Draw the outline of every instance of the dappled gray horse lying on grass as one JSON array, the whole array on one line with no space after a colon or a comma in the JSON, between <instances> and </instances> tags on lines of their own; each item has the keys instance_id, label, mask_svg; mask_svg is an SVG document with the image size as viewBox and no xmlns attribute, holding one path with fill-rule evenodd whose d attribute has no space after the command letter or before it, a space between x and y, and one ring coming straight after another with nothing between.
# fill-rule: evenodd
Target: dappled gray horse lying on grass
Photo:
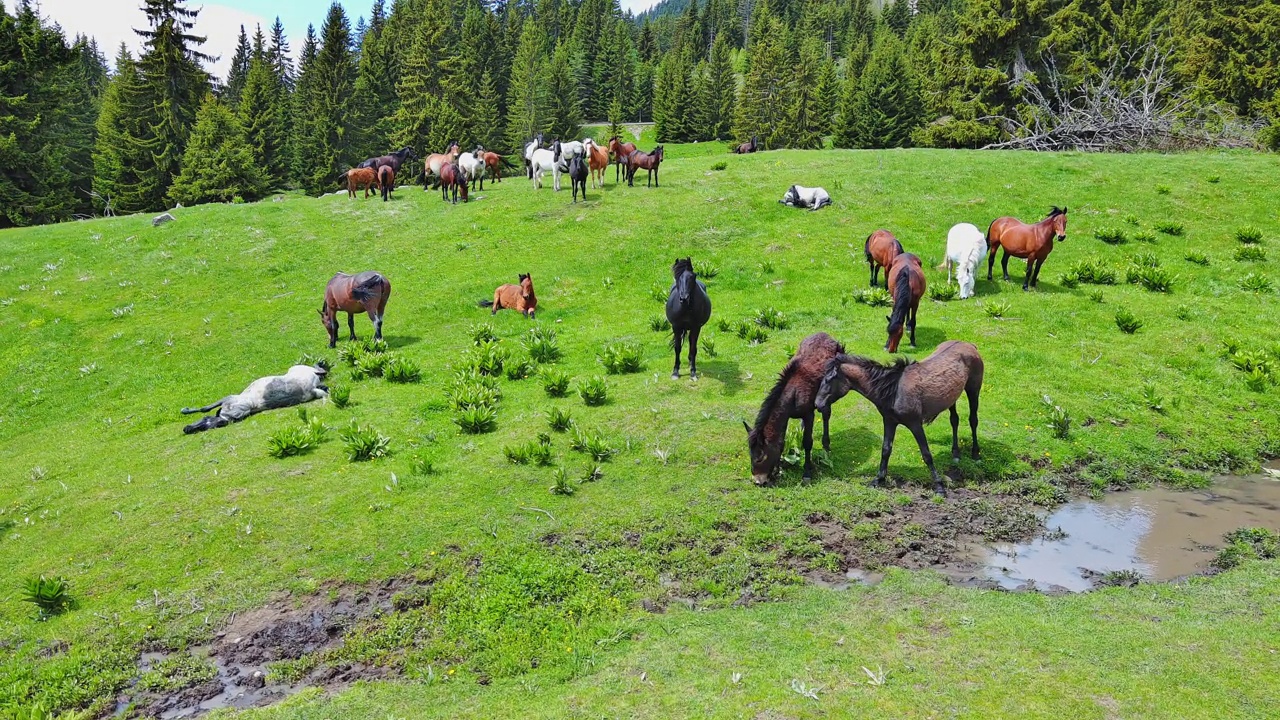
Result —
<instances>
[{"instance_id":1,"label":"dappled gray horse lying on grass","mask_svg":"<svg viewBox=\"0 0 1280 720\"><path fill-rule=\"evenodd\" d=\"M215 415L206 416L182 429L184 433L190 434L224 426L265 410L288 407L328 397L328 389L322 382L328 370L321 366L294 365L285 375L264 377L254 381L240 394L229 395L209 405L199 408L184 408L180 411L184 414L200 413L218 409Z\"/></svg>"},{"instance_id":2,"label":"dappled gray horse lying on grass","mask_svg":"<svg viewBox=\"0 0 1280 720\"><path fill-rule=\"evenodd\" d=\"M815 211L833 202L826 190L820 187L808 187L792 185L779 202L790 207L806 208Z\"/></svg>"}]
</instances>

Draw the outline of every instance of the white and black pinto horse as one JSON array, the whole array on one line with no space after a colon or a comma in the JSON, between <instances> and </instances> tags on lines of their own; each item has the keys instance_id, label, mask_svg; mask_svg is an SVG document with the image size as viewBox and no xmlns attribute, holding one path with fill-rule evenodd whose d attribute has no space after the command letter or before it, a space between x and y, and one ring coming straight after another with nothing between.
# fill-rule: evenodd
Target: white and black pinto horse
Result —
<instances>
[{"instance_id":1,"label":"white and black pinto horse","mask_svg":"<svg viewBox=\"0 0 1280 720\"><path fill-rule=\"evenodd\" d=\"M322 381L328 371L320 366L295 365L284 375L263 377L252 382L242 393L230 395L201 408L182 408L181 414L202 413L217 409L217 414L206 416L182 429L185 435L221 427L239 421L253 414L267 410L292 406L328 397L328 389Z\"/></svg>"},{"instance_id":2,"label":"white and black pinto horse","mask_svg":"<svg viewBox=\"0 0 1280 720\"><path fill-rule=\"evenodd\" d=\"M534 148L529 156L532 169L532 178L535 188L542 189L542 179L547 173L551 173L553 178L553 189L558 192L561 188L560 181L561 175L567 172L568 167L560 162L562 149L560 141L553 141L551 149Z\"/></svg>"},{"instance_id":3,"label":"white and black pinto horse","mask_svg":"<svg viewBox=\"0 0 1280 720\"><path fill-rule=\"evenodd\" d=\"M820 187L808 187L792 185L779 202L791 207L808 208L813 212L833 202L826 190Z\"/></svg>"}]
</instances>

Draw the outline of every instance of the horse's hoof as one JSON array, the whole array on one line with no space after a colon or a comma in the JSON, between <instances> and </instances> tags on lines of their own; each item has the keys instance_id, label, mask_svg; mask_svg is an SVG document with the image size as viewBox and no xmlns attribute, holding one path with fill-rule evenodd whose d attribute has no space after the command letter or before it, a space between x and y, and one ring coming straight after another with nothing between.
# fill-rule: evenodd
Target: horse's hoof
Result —
<instances>
[{"instance_id":1,"label":"horse's hoof","mask_svg":"<svg viewBox=\"0 0 1280 720\"><path fill-rule=\"evenodd\" d=\"M674 380L678 380L680 376L678 372L672 374L671 377Z\"/></svg>"},{"instance_id":2,"label":"horse's hoof","mask_svg":"<svg viewBox=\"0 0 1280 720\"><path fill-rule=\"evenodd\" d=\"M690 376L690 380L696 382L700 376L696 373L692 373L691 371Z\"/></svg>"}]
</instances>

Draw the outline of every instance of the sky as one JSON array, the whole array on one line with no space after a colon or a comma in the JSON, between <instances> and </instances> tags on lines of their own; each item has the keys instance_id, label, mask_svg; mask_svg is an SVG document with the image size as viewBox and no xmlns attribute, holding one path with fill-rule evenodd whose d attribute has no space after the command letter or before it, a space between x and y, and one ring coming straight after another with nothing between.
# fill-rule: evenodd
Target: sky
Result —
<instances>
[{"instance_id":1,"label":"sky","mask_svg":"<svg viewBox=\"0 0 1280 720\"><path fill-rule=\"evenodd\" d=\"M330 5L330 0L274 0L270 2L246 0L223 0L217 3L188 2L188 8L201 8L194 32L209 38L201 50L207 54L221 57L207 69L220 79L224 77L235 49L240 27L244 25L250 37L259 23L267 34L276 16L282 20L295 60L308 24L313 24L318 32ZM125 42L136 55L141 46L140 38L132 31L145 26L145 17L140 9L142 0L38 0L37 6L41 15L62 27L69 40L78 34L94 36L109 62L114 58L121 41ZM354 27L356 18L368 14L374 0L342 0ZM637 13L655 4L657 0L621 0L622 7Z\"/></svg>"}]
</instances>

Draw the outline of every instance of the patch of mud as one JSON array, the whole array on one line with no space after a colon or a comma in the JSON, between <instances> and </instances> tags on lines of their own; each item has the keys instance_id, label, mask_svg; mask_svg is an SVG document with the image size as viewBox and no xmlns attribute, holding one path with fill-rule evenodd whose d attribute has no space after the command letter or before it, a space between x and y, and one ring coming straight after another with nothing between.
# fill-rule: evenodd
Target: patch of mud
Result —
<instances>
[{"instance_id":1,"label":"patch of mud","mask_svg":"<svg viewBox=\"0 0 1280 720\"><path fill-rule=\"evenodd\" d=\"M224 629L215 634L212 644L181 651L209 661L217 671L214 679L169 692L143 691L135 686L130 693L117 698L117 716L169 719L192 717L220 708L240 709L273 704L307 687L320 687L330 692L340 690L361 679L385 678L397 672L394 668L343 663L335 664L319 663L304 676L292 682L268 682L270 662L293 660L341 647L343 634L360 621L392 611L410 593L400 594L422 586L410 579L393 579L372 587L356 586L336 586L304 598L287 598L233 617ZM145 652L138 663L140 676L178 652Z\"/></svg>"}]
</instances>

